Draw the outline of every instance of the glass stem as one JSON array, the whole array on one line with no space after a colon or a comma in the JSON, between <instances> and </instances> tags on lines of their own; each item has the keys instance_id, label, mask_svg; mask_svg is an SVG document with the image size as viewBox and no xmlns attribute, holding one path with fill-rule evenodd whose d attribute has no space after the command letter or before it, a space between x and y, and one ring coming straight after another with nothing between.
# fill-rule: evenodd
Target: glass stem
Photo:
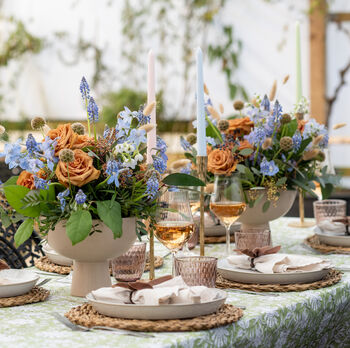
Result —
<instances>
[{"instance_id":1,"label":"glass stem","mask_svg":"<svg viewBox=\"0 0 350 348\"><path fill-rule=\"evenodd\" d=\"M188 242L186 242L183 247L183 252L185 255L190 253L189 246L188 247Z\"/></svg>"},{"instance_id":2,"label":"glass stem","mask_svg":"<svg viewBox=\"0 0 350 348\"><path fill-rule=\"evenodd\" d=\"M176 252L174 251L172 251L172 275L173 277L177 276L175 274L175 261L176 255L175 257Z\"/></svg>"},{"instance_id":3,"label":"glass stem","mask_svg":"<svg viewBox=\"0 0 350 348\"><path fill-rule=\"evenodd\" d=\"M226 232L226 256L229 256L231 254L231 250L230 235L230 226L225 225L227 226L225 226Z\"/></svg>"}]
</instances>

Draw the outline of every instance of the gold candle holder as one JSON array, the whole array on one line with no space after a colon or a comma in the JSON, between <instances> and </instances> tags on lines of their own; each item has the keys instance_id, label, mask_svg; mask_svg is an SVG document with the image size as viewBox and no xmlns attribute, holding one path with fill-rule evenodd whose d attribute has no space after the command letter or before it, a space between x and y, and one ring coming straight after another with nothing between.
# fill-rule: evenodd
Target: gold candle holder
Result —
<instances>
[{"instance_id":1,"label":"gold candle holder","mask_svg":"<svg viewBox=\"0 0 350 348\"><path fill-rule=\"evenodd\" d=\"M310 221L308 222L304 220L305 216L304 209L304 195L302 189L298 188L299 194L299 211L300 221L296 222L290 222L288 225L288 226L298 228L305 228L309 227L314 226L314 223Z\"/></svg>"},{"instance_id":2,"label":"gold candle holder","mask_svg":"<svg viewBox=\"0 0 350 348\"><path fill-rule=\"evenodd\" d=\"M201 185L200 192L200 226L199 230L200 246L200 256L204 256L205 254L204 241L204 227L205 229L204 222L204 191L205 187ZM207 156L197 156L197 168L199 177L204 183L206 182L207 164L207 160L208 160Z\"/></svg>"},{"instance_id":3,"label":"gold candle holder","mask_svg":"<svg viewBox=\"0 0 350 348\"><path fill-rule=\"evenodd\" d=\"M155 279L155 264L154 259L155 261L154 252L154 234L152 229L149 233L149 241L150 245L149 256L149 260L150 264L149 269L149 279L151 280Z\"/></svg>"}]
</instances>

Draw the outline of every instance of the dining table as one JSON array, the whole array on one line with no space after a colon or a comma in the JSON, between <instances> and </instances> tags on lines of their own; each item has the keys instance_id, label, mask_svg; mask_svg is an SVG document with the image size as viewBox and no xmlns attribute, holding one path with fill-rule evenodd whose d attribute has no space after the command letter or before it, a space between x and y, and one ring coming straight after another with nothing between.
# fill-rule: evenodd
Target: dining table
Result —
<instances>
[{"instance_id":1,"label":"dining table","mask_svg":"<svg viewBox=\"0 0 350 348\"><path fill-rule=\"evenodd\" d=\"M335 267L343 271L342 280L335 285L320 289L297 292L249 292L227 289L227 303L243 308L244 314L240 320L232 324L208 330L189 332L173 332L155 333L142 337L135 337L125 333L101 330L83 331L75 331L58 321L53 312L63 315L69 310L86 302L85 298L70 296L71 275L66 276L43 272L34 267L29 267L25 271L38 273L42 279L51 279L43 286L51 291L49 298L44 302L0 309L0 348L24 348L28 347L43 348L57 347L64 348L140 347L145 348L168 347L186 348L205 347L292 347L350 347L350 254L321 254L304 244L304 239L313 234L314 227L306 228L289 228L288 223L297 219L282 217L270 223L273 245L281 245L281 252L288 253L318 256L331 261ZM163 266L156 270L156 277L171 273L171 259L166 248L156 241L154 254L165 257ZM205 244L205 255L221 258L225 256L225 244ZM199 246L192 251L199 254ZM142 277L149 278L146 271ZM235 248L232 243L232 253Z\"/></svg>"}]
</instances>

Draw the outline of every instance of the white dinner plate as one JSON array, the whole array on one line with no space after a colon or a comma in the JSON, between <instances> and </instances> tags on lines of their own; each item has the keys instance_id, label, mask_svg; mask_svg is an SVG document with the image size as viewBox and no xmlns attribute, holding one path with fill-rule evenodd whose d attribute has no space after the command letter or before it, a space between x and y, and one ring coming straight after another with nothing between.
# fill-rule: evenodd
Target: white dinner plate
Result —
<instances>
[{"instance_id":1,"label":"white dinner plate","mask_svg":"<svg viewBox=\"0 0 350 348\"><path fill-rule=\"evenodd\" d=\"M317 271L312 271L277 273L261 273L257 271L241 269L236 267L232 265L225 259L220 259L218 262L218 272L225 278L234 281L242 283L267 284L287 284L304 283L308 283L320 280L328 273L328 269L325 269Z\"/></svg>"},{"instance_id":2,"label":"white dinner plate","mask_svg":"<svg viewBox=\"0 0 350 348\"><path fill-rule=\"evenodd\" d=\"M10 297L22 295L29 292L35 285L39 278L39 276L32 272L27 271L19 269L6 269L0 271L0 298L6 297Z\"/></svg>"},{"instance_id":3,"label":"white dinner plate","mask_svg":"<svg viewBox=\"0 0 350 348\"><path fill-rule=\"evenodd\" d=\"M119 304L96 300L90 292L86 297L89 302L94 308L95 310L104 315L111 317L116 317L130 319L159 320L180 319L198 317L196 316L207 315L216 312L224 303L227 297L227 292L216 288L219 294L219 298L213 301L194 304L175 304L153 305L125 304Z\"/></svg>"},{"instance_id":4,"label":"white dinner plate","mask_svg":"<svg viewBox=\"0 0 350 348\"><path fill-rule=\"evenodd\" d=\"M224 226L220 224L218 225L217 225L205 227L205 231L204 232L205 236L224 236L226 235L226 231ZM238 223L234 223L231 227L230 232L231 236L232 234L233 236L234 232L239 231L241 227L241 223L237 222Z\"/></svg>"},{"instance_id":5,"label":"white dinner plate","mask_svg":"<svg viewBox=\"0 0 350 348\"><path fill-rule=\"evenodd\" d=\"M343 234L339 235L340 234L332 234L331 232L327 233L328 232L323 232L319 227L315 227L314 231L321 243L324 243L330 245L346 247L350 247L350 236L347 236Z\"/></svg>"},{"instance_id":6,"label":"white dinner plate","mask_svg":"<svg viewBox=\"0 0 350 348\"><path fill-rule=\"evenodd\" d=\"M65 266L70 266L73 264L73 260L64 256L63 256L58 253L47 244L44 244L42 248L45 254L51 262L52 262L58 265Z\"/></svg>"}]
</instances>

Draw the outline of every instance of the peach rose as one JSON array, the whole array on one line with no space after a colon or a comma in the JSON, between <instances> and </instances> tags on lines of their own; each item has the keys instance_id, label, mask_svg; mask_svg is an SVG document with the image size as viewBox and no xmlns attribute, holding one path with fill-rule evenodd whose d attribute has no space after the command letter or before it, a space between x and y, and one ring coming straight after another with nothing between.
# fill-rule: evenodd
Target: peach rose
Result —
<instances>
[{"instance_id":1,"label":"peach rose","mask_svg":"<svg viewBox=\"0 0 350 348\"><path fill-rule=\"evenodd\" d=\"M88 146L92 146L94 143L95 142L93 137L89 137L88 135L78 135L74 144L73 145L72 149L81 149Z\"/></svg>"},{"instance_id":2,"label":"peach rose","mask_svg":"<svg viewBox=\"0 0 350 348\"><path fill-rule=\"evenodd\" d=\"M239 151L240 151L247 148L254 149L253 145L248 142L249 141L245 139L241 141L240 140Z\"/></svg>"},{"instance_id":3,"label":"peach rose","mask_svg":"<svg viewBox=\"0 0 350 348\"><path fill-rule=\"evenodd\" d=\"M73 150L75 158L73 162L68 163L69 179L68 178L67 164L61 161L58 162L55 173L60 183L66 187L70 186L69 185L69 180L70 179L71 184L76 186L81 187L90 182L98 178L101 172L93 166L93 159L83 151L79 149Z\"/></svg>"},{"instance_id":4,"label":"peach rose","mask_svg":"<svg viewBox=\"0 0 350 348\"><path fill-rule=\"evenodd\" d=\"M245 117L243 118L238 118L230 120L229 121L229 127L227 131L228 133L237 137L249 134L254 126L253 120L252 122L249 117Z\"/></svg>"},{"instance_id":5,"label":"peach rose","mask_svg":"<svg viewBox=\"0 0 350 348\"><path fill-rule=\"evenodd\" d=\"M59 125L56 129L52 129L48 131L47 136L49 136L52 140L58 137L59 137L57 144L55 148L55 156L58 156L59 153L62 149L67 148L72 149L77 140L78 136L72 129L70 124L62 124L64 125Z\"/></svg>"},{"instance_id":6,"label":"peach rose","mask_svg":"<svg viewBox=\"0 0 350 348\"><path fill-rule=\"evenodd\" d=\"M298 120L298 130L302 133L303 133L305 126L307 122L306 120Z\"/></svg>"},{"instance_id":7,"label":"peach rose","mask_svg":"<svg viewBox=\"0 0 350 348\"><path fill-rule=\"evenodd\" d=\"M208 171L209 171L214 174L223 174L228 175L234 171L235 171L237 164L237 162L233 156L231 150L229 149L213 149L208 156Z\"/></svg>"},{"instance_id":8,"label":"peach rose","mask_svg":"<svg viewBox=\"0 0 350 348\"><path fill-rule=\"evenodd\" d=\"M29 188L31 190L35 189L34 180L34 175L24 170L24 171L21 172L17 180L16 184L19 185Z\"/></svg>"}]
</instances>

